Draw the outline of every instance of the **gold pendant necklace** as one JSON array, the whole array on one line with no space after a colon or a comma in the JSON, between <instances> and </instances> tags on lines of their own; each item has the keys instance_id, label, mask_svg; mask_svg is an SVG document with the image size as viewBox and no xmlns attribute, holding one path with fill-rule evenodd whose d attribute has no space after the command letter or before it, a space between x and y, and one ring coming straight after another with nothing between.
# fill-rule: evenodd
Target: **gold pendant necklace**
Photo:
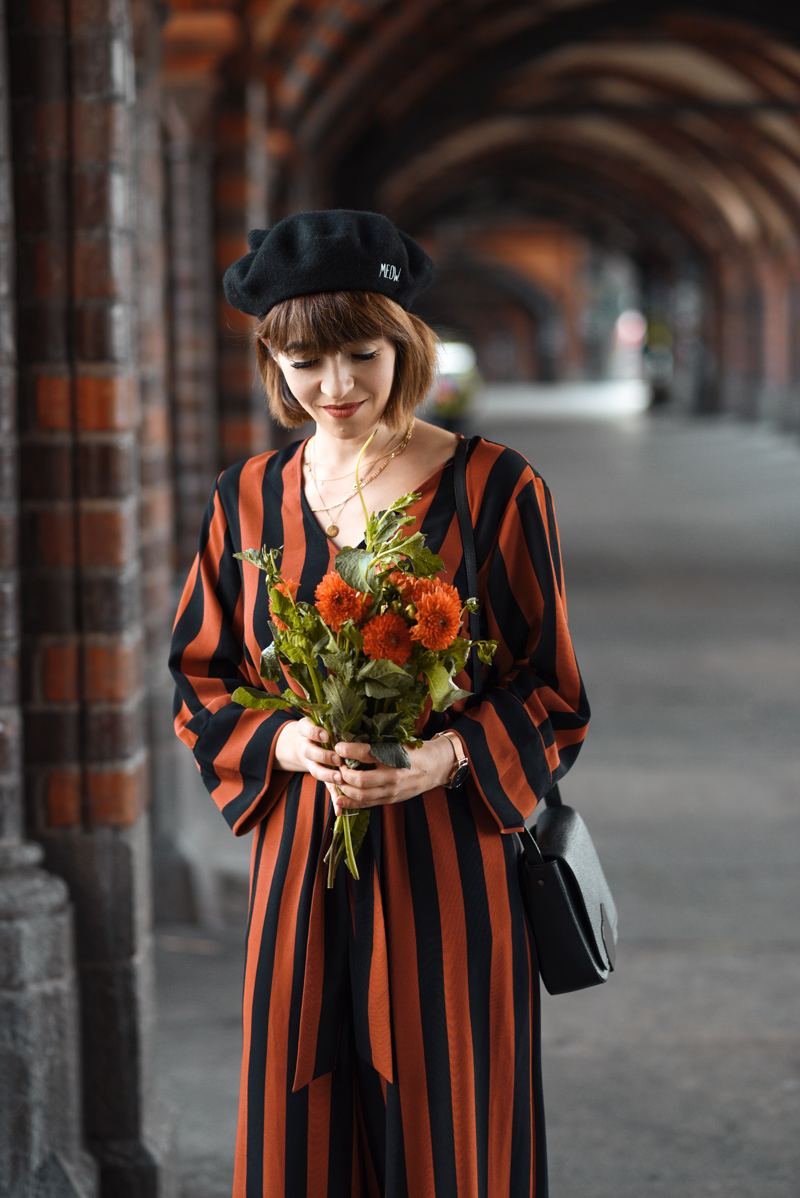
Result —
<instances>
[{"instance_id":1,"label":"gold pendant necklace","mask_svg":"<svg viewBox=\"0 0 800 1198\"><path fill-rule=\"evenodd\" d=\"M334 539L339 533L339 527L331 514L338 509L339 518L344 507L358 492L358 484L355 484L351 490L342 501L331 504L330 508L325 505L317 480L315 466L313 462L309 459L309 469L314 486L322 507L309 509L316 515L321 511L327 515L329 522L325 529L326 536ZM379 476L389 463L405 449L410 441L414 425L413 419L402 441L395 450L386 455L380 466L360 485L362 490ZM312 451L315 463L316 457L316 445Z\"/></svg>"}]
</instances>

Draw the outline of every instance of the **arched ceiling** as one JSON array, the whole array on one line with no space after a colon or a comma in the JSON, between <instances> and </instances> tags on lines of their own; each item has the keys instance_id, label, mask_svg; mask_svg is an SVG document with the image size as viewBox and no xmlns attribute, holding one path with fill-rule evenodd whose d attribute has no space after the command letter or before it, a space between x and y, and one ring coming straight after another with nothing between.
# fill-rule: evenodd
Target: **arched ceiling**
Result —
<instances>
[{"instance_id":1,"label":"arched ceiling","mask_svg":"<svg viewBox=\"0 0 800 1198\"><path fill-rule=\"evenodd\" d=\"M337 0L333 3L252 0L240 9L270 88L275 144L284 154L286 189L275 198L285 209L293 205L292 177L301 177L316 203L381 208L412 230L467 216L497 219L558 216L627 250L658 256L688 244L704 255L760 245L782 252L796 245L800 210L800 8L785 3L721 0L693 3L580 0L410 0L402 4L369 0Z\"/></svg>"},{"instance_id":2,"label":"arched ceiling","mask_svg":"<svg viewBox=\"0 0 800 1198\"><path fill-rule=\"evenodd\" d=\"M800 6L780 0L649 0L394 0L170 0L163 32L165 80L174 85L217 76L263 78L268 89L273 216L308 206L350 206L380 209L420 236L468 222L476 226L527 221L557 222L656 268L692 257L727 271L732 260L742 281L755 274L759 253L787 257L800 249Z\"/></svg>"}]
</instances>

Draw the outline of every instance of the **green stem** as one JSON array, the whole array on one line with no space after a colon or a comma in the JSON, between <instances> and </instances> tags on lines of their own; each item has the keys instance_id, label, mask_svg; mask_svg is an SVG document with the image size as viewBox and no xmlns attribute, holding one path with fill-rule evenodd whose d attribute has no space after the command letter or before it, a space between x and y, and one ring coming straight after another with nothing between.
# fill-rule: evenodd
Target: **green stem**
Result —
<instances>
[{"instance_id":1,"label":"green stem","mask_svg":"<svg viewBox=\"0 0 800 1198\"><path fill-rule=\"evenodd\" d=\"M343 817L343 829L346 855L348 867L354 879L359 881L359 873L356 864L352 841L352 834L350 826L351 815L346 813Z\"/></svg>"},{"instance_id":2,"label":"green stem","mask_svg":"<svg viewBox=\"0 0 800 1198\"><path fill-rule=\"evenodd\" d=\"M360 452L356 461L355 474L356 486L364 515L365 525L365 535L368 535L369 516L361 487L359 476L359 468L362 456L369 445L377 434L377 427L364 444ZM367 539L367 551L371 548Z\"/></svg>"}]
</instances>

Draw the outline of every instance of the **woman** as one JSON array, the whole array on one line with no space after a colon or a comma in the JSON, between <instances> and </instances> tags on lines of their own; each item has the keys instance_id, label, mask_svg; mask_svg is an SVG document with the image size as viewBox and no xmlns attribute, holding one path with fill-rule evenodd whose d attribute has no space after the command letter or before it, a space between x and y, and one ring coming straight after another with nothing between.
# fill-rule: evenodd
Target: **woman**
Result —
<instances>
[{"instance_id":1,"label":"woman","mask_svg":"<svg viewBox=\"0 0 800 1198\"><path fill-rule=\"evenodd\" d=\"M287 428L313 421L314 436L233 466L221 474L209 503L196 560L180 603L171 663L178 687L176 727L235 834L253 833L251 893L244 992L244 1048L234 1185L234 1198L373 1198L542 1198L547 1189L538 1043L538 971L517 888L515 831L577 756L589 714L567 629L557 531L548 490L521 455L485 440L473 446L467 472L486 634L499 642L480 697L426 718L410 771L376 764L365 744L327 744L324 731L290 713L249 711L230 702L241 682L259 687L258 659L269 639L267 590L256 567L233 559L239 549L283 545L283 573L299 582L299 597L309 602L340 547L362 539L365 521L354 488L356 457L374 432L360 469L368 509L379 510L407 491L421 493L411 512L463 596L465 579L452 479L456 436L413 417L431 384L435 345L431 330L407 311L414 296L432 281L432 263L415 242L377 214L334 210L299 214L249 236L250 253L231 267L224 281L229 302L260 318L255 347L273 416ZM372 811L355 884L342 866L328 891L323 863L335 811L366 806ZM345 756L375 765L369 772L348 769Z\"/></svg>"}]
</instances>

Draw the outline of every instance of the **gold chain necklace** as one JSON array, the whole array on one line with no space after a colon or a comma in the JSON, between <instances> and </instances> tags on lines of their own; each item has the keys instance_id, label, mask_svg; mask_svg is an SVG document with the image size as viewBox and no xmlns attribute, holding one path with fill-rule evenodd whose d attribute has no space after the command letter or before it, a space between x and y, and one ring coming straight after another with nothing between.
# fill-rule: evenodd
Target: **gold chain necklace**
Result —
<instances>
[{"instance_id":1,"label":"gold chain necklace","mask_svg":"<svg viewBox=\"0 0 800 1198\"><path fill-rule=\"evenodd\" d=\"M350 492L340 501L335 501L326 506L320 491L313 463L309 460L309 470L322 507L309 509L316 514L322 511L328 516L329 522L325 529L326 535L332 538L337 536L340 528L333 518L331 512L335 510L340 518L343 507L357 494L359 483L355 484ZM379 476L392 460L404 451L410 440L414 425L413 419L408 430L399 446L389 454L381 464L365 481L360 483L362 490ZM313 446L313 455L316 460L316 447Z\"/></svg>"}]
</instances>

